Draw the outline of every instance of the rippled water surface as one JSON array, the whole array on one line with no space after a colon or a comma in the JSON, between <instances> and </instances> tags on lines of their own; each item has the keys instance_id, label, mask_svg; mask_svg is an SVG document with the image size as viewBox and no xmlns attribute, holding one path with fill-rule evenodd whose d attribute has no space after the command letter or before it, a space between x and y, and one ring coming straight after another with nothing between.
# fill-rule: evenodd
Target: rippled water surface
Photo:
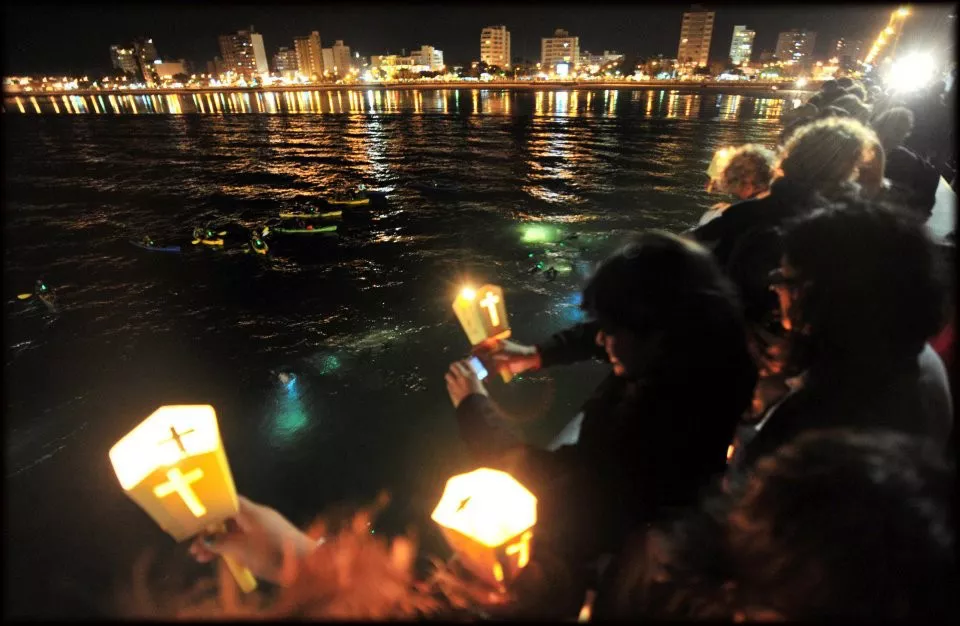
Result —
<instances>
[{"instance_id":1,"label":"rippled water surface","mask_svg":"<svg viewBox=\"0 0 960 626\"><path fill-rule=\"evenodd\" d=\"M502 284L516 339L533 342L580 319L578 291L592 264L633 230L652 227L679 231L692 225L714 198L703 192L706 165L717 146L746 142L774 143L781 100L644 91L510 92L458 91L332 94L359 105L266 113L200 111L197 115L86 113L21 114L5 99L4 297L5 301L6 551L8 612L83 615L104 601L112 581L130 582L133 558L149 546L186 568L186 557L120 490L106 457L111 444L161 404L208 403L215 405L238 490L271 504L301 523L338 502L365 503L384 487L395 499L381 523L389 530L425 520L448 474L466 467L442 378L447 365L469 348L449 305L464 280ZM379 193L369 210L345 210L336 237L275 240L268 259L246 255L239 246L216 251L188 245L191 228L205 224L256 227L274 219L280 210L320 201L323 195L361 182ZM588 363L490 387L536 443L545 443L560 430L604 372L601 366ZM59 293L59 314L15 297L41 276ZM183 255L150 254L128 244L147 232L159 241L187 239ZM297 382L282 386L271 371L295 371ZM441 193L422 187L430 181L453 188ZM553 282L542 270L557 269Z\"/></svg>"}]
</instances>

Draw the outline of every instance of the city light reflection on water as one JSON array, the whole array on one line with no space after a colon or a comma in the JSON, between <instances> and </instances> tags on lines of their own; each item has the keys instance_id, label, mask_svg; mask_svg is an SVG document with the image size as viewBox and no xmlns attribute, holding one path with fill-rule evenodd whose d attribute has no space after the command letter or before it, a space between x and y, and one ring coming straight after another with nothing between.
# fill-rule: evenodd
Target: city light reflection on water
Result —
<instances>
[{"instance_id":1,"label":"city light reflection on water","mask_svg":"<svg viewBox=\"0 0 960 626\"><path fill-rule=\"evenodd\" d=\"M432 89L426 99L423 90L393 90L367 89L342 91L259 92L255 94L231 92L182 93L158 95L106 95L77 95L41 98L29 97L29 108L21 96L4 98L4 112L29 115L44 114L190 114L213 115L236 114L336 114L467 113L473 115L510 116L516 111L536 116L573 117L588 115L607 117L616 116L621 106L642 112L647 116L673 118L705 117L724 120L736 119L745 103L749 104L755 119L776 121L783 110L783 99L738 95L717 95L715 103L706 104L702 95L674 90L636 89L621 103L617 89L592 90L588 89L525 91L474 89ZM467 91L467 105L461 110L460 91ZM702 109L712 109L712 114L704 115Z\"/></svg>"},{"instance_id":2,"label":"city light reflection on water","mask_svg":"<svg viewBox=\"0 0 960 626\"><path fill-rule=\"evenodd\" d=\"M316 419L316 407L312 407L309 412L302 397L302 384L299 378L294 376L286 384L278 380L276 389L269 399L266 409L265 427L271 446L282 447L295 443L311 426L311 419Z\"/></svg>"}]
</instances>

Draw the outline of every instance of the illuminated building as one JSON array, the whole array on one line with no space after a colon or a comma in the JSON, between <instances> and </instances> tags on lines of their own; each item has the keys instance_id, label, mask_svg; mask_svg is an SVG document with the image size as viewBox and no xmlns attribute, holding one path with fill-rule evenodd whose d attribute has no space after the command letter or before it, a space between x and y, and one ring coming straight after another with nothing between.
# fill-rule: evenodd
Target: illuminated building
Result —
<instances>
[{"instance_id":1,"label":"illuminated building","mask_svg":"<svg viewBox=\"0 0 960 626\"><path fill-rule=\"evenodd\" d=\"M752 30L748 30L745 25L738 25L734 27L729 56L734 65L740 65L750 61L753 43L756 32Z\"/></svg>"},{"instance_id":2,"label":"illuminated building","mask_svg":"<svg viewBox=\"0 0 960 626\"><path fill-rule=\"evenodd\" d=\"M294 41L298 67L298 72L303 76L309 79L322 77L324 69L322 55L322 50L320 37L318 31L313 31L309 36L295 37Z\"/></svg>"},{"instance_id":3,"label":"illuminated building","mask_svg":"<svg viewBox=\"0 0 960 626\"><path fill-rule=\"evenodd\" d=\"M542 38L541 55L541 68L544 73L555 73L558 64L567 64L570 69L577 67L580 61L579 37L570 36L568 32L562 29L556 29L553 37Z\"/></svg>"},{"instance_id":4,"label":"illuminated building","mask_svg":"<svg viewBox=\"0 0 960 626\"><path fill-rule=\"evenodd\" d=\"M332 53L332 66L333 64L332 74L339 78L347 75L355 65L354 57L352 57L350 47L345 45L342 40L336 40L331 49ZM326 70L330 71L329 66Z\"/></svg>"},{"instance_id":5,"label":"illuminated building","mask_svg":"<svg viewBox=\"0 0 960 626\"><path fill-rule=\"evenodd\" d=\"M296 51L286 47L280 47L273 58L274 72L288 78L293 78L298 70L298 63Z\"/></svg>"},{"instance_id":6,"label":"illuminated building","mask_svg":"<svg viewBox=\"0 0 960 626\"><path fill-rule=\"evenodd\" d=\"M332 48L321 48L321 60L325 75L333 75L334 69L334 60Z\"/></svg>"},{"instance_id":7,"label":"illuminated building","mask_svg":"<svg viewBox=\"0 0 960 626\"><path fill-rule=\"evenodd\" d=\"M248 30L242 30L230 35L221 35L218 40L226 71L231 71L247 80L269 73L269 69L262 35L254 32L253 26Z\"/></svg>"},{"instance_id":8,"label":"illuminated building","mask_svg":"<svg viewBox=\"0 0 960 626\"><path fill-rule=\"evenodd\" d=\"M714 22L715 12L705 10L699 5L694 5L691 10L683 14L679 46L677 58L681 66L690 68L707 66Z\"/></svg>"},{"instance_id":9,"label":"illuminated building","mask_svg":"<svg viewBox=\"0 0 960 626\"><path fill-rule=\"evenodd\" d=\"M489 26L481 30L480 47L480 60L488 65L506 68L510 66L511 62L511 42L510 33L505 26L502 25L498 26Z\"/></svg>"},{"instance_id":10,"label":"illuminated building","mask_svg":"<svg viewBox=\"0 0 960 626\"><path fill-rule=\"evenodd\" d=\"M139 66L136 59L134 47L124 47L117 45L111 45L110 50L111 58L113 67L135 76L139 74Z\"/></svg>"},{"instance_id":11,"label":"illuminated building","mask_svg":"<svg viewBox=\"0 0 960 626\"><path fill-rule=\"evenodd\" d=\"M414 60L414 64L428 67L428 71L441 71L444 69L443 52L434 48L433 46L426 45L422 45L419 51L414 51L412 56Z\"/></svg>"},{"instance_id":12,"label":"illuminated building","mask_svg":"<svg viewBox=\"0 0 960 626\"><path fill-rule=\"evenodd\" d=\"M780 61L787 62L791 61L799 65L809 63L811 59L816 39L816 32L797 29L779 33L776 49L776 58Z\"/></svg>"},{"instance_id":13,"label":"illuminated building","mask_svg":"<svg viewBox=\"0 0 960 626\"><path fill-rule=\"evenodd\" d=\"M624 54L613 51L605 50L602 55L592 54L584 50L580 57L579 64L582 67L590 67L592 71L596 71L601 67L610 64L618 63L623 60Z\"/></svg>"},{"instance_id":14,"label":"illuminated building","mask_svg":"<svg viewBox=\"0 0 960 626\"><path fill-rule=\"evenodd\" d=\"M213 77L220 77L226 72L226 67L223 59L219 56L215 56L213 60L207 62L207 73Z\"/></svg>"},{"instance_id":15,"label":"illuminated building","mask_svg":"<svg viewBox=\"0 0 960 626\"><path fill-rule=\"evenodd\" d=\"M830 42L827 54L828 59L836 58L838 62L839 67L848 70L857 68L857 61L862 60L864 47L862 40L855 40L847 38L839 38Z\"/></svg>"},{"instance_id":16,"label":"illuminated building","mask_svg":"<svg viewBox=\"0 0 960 626\"><path fill-rule=\"evenodd\" d=\"M153 86L157 83L158 78L154 70L155 63L159 58L156 48L153 42L152 38L138 38L133 41L135 58L138 66L140 76L147 86Z\"/></svg>"},{"instance_id":17,"label":"illuminated building","mask_svg":"<svg viewBox=\"0 0 960 626\"><path fill-rule=\"evenodd\" d=\"M186 62L182 59L178 61L168 61L155 63L154 68L154 72L161 81L166 80L171 80L175 76L179 74L188 74L188 70Z\"/></svg>"}]
</instances>

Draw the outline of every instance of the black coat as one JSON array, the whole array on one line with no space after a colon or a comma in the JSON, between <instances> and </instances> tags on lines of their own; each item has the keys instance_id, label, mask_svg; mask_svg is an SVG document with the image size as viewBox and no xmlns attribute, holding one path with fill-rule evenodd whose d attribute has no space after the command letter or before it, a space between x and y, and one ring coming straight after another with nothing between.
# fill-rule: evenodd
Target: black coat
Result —
<instances>
[{"instance_id":1,"label":"black coat","mask_svg":"<svg viewBox=\"0 0 960 626\"><path fill-rule=\"evenodd\" d=\"M725 469L727 450L739 419L750 404L757 373L748 353L741 324L734 327L691 330L700 350L664 360L647 375L635 380L609 375L583 407L584 417L578 442L550 452L525 445L488 396L471 395L456 409L462 437L477 462L508 470L538 496L538 545L545 544L566 560L583 562L616 549L632 527L658 519L673 509L694 504L702 487ZM598 352L594 342L597 326L587 323L556 335L539 347L544 366L589 358Z\"/></svg>"},{"instance_id":2,"label":"black coat","mask_svg":"<svg viewBox=\"0 0 960 626\"><path fill-rule=\"evenodd\" d=\"M946 371L941 360L927 344L917 356L903 358L891 363L879 358L865 358L858 366L842 366L833 362L810 370L802 387L769 411L759 430L747 429L747 438L739 443L732 469L734 477L743 477L759 458L770 454L802 433L812 430L838 428L894 430L917 436L927 437L947 447L953 422L952 403Z\"/></svg>"},{"instance_id":3,"label":"black coat","mask_svg":"<svg viewBox=\"0 0 960 626\"><path fill-rule=\"evenodd\" d=\"M737 287L743 302L746 320L752 324L766 325L778 306L776 295L768 290L767 274L779 266L781 247L779 229L792 218L798 217L814 209L824 201L805 187L797 185L784 178L773 181L768 195L738 203L725 210L719 217L688 232L699 242L712 249L714 256Z\"/></svg>"},{"instance_id":4,"label":"black coat","mask_svg":"<svg viewBox=\"0 0 960 626\"><path fill-rule=\"evenodd\" d=\"M894 186L895 193L891 196L919 215L924 221L930 217L935 203L936 193L941 175L932 164L904 146L898 146L886 153L886 161L884 174Z\"/></svg>"}]
</instances>

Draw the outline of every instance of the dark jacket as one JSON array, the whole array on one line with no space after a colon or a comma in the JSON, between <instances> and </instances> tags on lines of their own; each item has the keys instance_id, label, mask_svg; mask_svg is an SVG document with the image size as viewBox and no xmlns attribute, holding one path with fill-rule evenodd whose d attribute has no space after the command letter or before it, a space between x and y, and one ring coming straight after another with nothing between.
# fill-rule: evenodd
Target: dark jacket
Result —
<instances>
[{"instance_id":1,"label":"dark jacket","mask_svg":"<svg viewBox=\"0 0 960 626\"><path fill-rule=\"evenodd\" d=\"M812 210L824 202L806 187L795 184L784 177L774 181L767 196L740 202L725 210L721 216L689 232L695 239L712 250L716 259L737 287L743 302L745 317L749 323L767 327L778 306L776 295L768 291L767 274L779 266L781 252L779 228L791 219Z\"/></svg>"},{"instance_id":2,"label":"dark jacket","mask_svg":"<svg viewBox=\"0 0 960 626\"><path fill-rule=\"evenodd\" d=\"M831 363L824 367L813 368L807 373L803 386L772 409L745 440L739 442L732 469L734 477L742 477L761 457L771 454L803 432L827 428L889 429L929 438L947 447L953 421L952 404L946 372L942 362L930 346L926 345L918 355L884 365L884 359L864 359L860 365L843 367Z\"/></svg>"},{"instance_id":3,"label":"dark jacket","mask_svg":"<svg viewBox=\"0 0 960 626\"><path fill-rule=\"evenodd\" d=\"M691 329L691 345L698 344L700 349L664 359L646 375L635 380L609 375L582 408L585 416L578 441L551 452L526 446L488 396L471 395L456 409L462 438L478 462L510 471L538 497L538 542L549 545L566 560L584 562L602 553L616 550L629 529L662 516L667 511L695 503L701 488L726 467L726 452L739 419L750 403L757 375L747 350L741 323L735 327ZM599 355L594 343L597 327L588 322L554 336L539 347L544 365L567 363Z\"/></svg>"},{"instance_id":4,"label":"dark jacket","mask_svg":"<svg viewBox=\"0 0 960 626\"><path fill-rule=\"evenodd\" d=\"M940 174L932 164L904 146L897 146L886 153L886 161L884 174L894 186L896 199L900 200L904 205L916 213L924 220L930 218L935 202L936 192L939 184Z\"/></svg>"}]
</instances>

